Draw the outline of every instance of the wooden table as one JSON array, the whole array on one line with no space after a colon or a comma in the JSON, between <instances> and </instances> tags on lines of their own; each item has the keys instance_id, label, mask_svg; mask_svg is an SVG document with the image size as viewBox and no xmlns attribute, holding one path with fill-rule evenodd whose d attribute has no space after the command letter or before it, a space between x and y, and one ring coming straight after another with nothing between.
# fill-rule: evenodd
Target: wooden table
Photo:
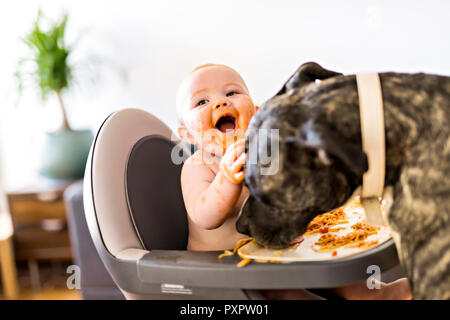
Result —
<instances>
[{"instance_id":1,"label":"wooden table","mask_svg":"<svg viewBox=\"0 0 450 320\"><path fill-rule=\"evenodd\" d=\"M40 288L40 282L38 260L70 260L72 255L68 230L65 206L63 198L63 194L65 190L73 181L59 181L43 180L32 185L16 190L6 192L7 199L14 229L13 241L14 245L16 260L27 260L30 273L32 284L35 289Z\"/></svg>"},{"instance_id":2,"label":"wooden table","mask_svg":"<svg viewBox=\"0 0 450 320\"><path fill-rule=\"evenodd\" d=\"M8 299L17 299L19 290L16 267L12 243L13 229L12 223L8 212L0 212L0 265L5 297Z\"/></svg>"}]
</instances>

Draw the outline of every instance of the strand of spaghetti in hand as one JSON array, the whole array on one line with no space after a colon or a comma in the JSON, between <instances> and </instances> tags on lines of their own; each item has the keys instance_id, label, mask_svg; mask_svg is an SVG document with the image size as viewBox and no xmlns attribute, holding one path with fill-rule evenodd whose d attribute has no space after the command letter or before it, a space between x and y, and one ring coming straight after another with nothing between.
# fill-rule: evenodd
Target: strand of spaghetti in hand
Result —
<instances>
[{"instance_id":1,"label":"strand of spaghetti in hand","mask_svg":"<svg viewBox=\"0 0 450 320\"><path fill-rule=\"evenodd\" d=\"M233 183L238 184L242 183L244 177L244 173L242 169L245 163L247 155L245 153L245 139L241 139L234 143L226 150L225 154L222 158L219 167L223 174L227 179Z\"/></svg>"}]
</instances>

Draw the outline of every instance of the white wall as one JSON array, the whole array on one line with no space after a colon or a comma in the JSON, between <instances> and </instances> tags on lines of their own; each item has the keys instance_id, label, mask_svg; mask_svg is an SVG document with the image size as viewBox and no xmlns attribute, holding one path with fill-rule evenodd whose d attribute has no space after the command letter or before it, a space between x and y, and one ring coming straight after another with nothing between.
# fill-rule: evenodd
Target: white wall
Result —
<instances>
[{"instance_id":1,"label":"white wall","mask_svg":"<svg viewBox=\"0 0 450 320\"><path fill-rule=\"evenodd\" d=\"M57 17L63 8L70 12L68 35L71 41L81 33L85 36L81 42L77 56L96 55L114 66L115 72L102 68L103 78L94 88L84 77L80 81L82 87L65 96L71 121L76 128L89 127L95 130L109 112L125 106L138 106L154 113L174 129L177 125L174 105L176 88L185 74L197 65L210 62L227 64L242 72L256 103L260 103L272 95L301 63L312 60L321 63L324 67L347 73L372 70L381 71L427 72L450 75L450 2L446 1L323 1L267 1L263 0L191 1L102 1L98 0L58 1L17 0L0 2L0 113L3 184L8 187L26 183L34 178L34 148L38 134L48 129L57 127L60 115L53 99L43 109L32 90L24 96L18 108L14 108L14 88L12 74L18 57L24 53L24 47L17 38L29 29L39 6L49 17ZM122 81L118 74L124 71L128 81Z\"/></svg>"}]
</instances>

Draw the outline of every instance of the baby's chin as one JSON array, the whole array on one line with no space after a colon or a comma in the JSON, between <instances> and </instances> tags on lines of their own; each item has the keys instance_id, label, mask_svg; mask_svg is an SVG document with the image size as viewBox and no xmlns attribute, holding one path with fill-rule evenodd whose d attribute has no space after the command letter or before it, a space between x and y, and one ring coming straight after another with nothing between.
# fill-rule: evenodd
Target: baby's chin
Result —
<instances>
[{"instance_id":1,"label":"baby's chin","mask_svg":"<svg viewBox=\"0 0 450 320\"><path fill-rule=\"evenodd\" d=\"M238 129L234 130L225 132L221 132L223 136L222 144L218 143L217 144L218 147L222 147L223 154L232 144L233 144L239 140L245 138L245 133L242 129Z\"/></svg>"},{"instance_id":2,"label":"baby's chin","mask_svg":"<svg viewBox=\"0 0 450 320\"><path fill-rule=\"evenodd\" d=\"M232 130L228 130L224 132L216 128L211 128L207 130L203 131L202 135L196 137L202 139L201 141L196 140L195 144L200 147L203 151L218 157L222 157L227 149L234 143L241 139L245 138L245 131L239 128Z\"/></svg>"},{"instance_id":3,"label":"baby's chin","mask_svg":"<svg viewBox=\"0 0 450 320\"><path fill-rule=\"evenodd\" d=\"M202 149L203 152L214 157L216 157L220 159L224 154L224 152L221 146L217 144L213 143L206 143L208 144L203 144L201 149Z\"/></svg>"},{"instance_id":4,"label":"baby's chin","mask_svg":"<svg viewBox=\"0 0 450 320\"><path fill-rule=\"evenodd\" d=\"M202 149L210 154L214 155L218 157L222 157L225 153L226 151L232 144L245 137L245 135L239 132L228 132L226 133L222 133L222 137L221 141L209 142L205 144L205 142L202 146Z\"/></svg>"}]
</instances>

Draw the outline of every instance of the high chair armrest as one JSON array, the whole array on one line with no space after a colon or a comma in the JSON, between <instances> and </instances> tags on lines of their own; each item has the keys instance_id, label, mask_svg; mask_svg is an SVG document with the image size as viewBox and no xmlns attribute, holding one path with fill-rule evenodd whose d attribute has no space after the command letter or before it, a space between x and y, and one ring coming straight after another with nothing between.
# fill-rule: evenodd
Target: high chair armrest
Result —
<instances>
[{"instance_id":1,"label":"high chair armrest","mask_svg":"<svg viewBox=\"0 0 450 320\"><path fill-rule=\"evenodd\" d=\"M356 256L329 261L315 262L301 262L284 264L262 263L253 262L246 266L241 268L236 265L241 259L237 256L229 256L219 259L218 255L222 252L214 251L205 252L195 251L178 251L152 250L137 261L137 271L138 277L143 283L152 284L173 284L196 287L225 288L261 289L282 288L326 288L339 286L367 279L373 273L368 273L368 266L375 265L380 267L381 272L387 271L398 264L397 252L391 240L381 245Z\"/></svg>"}]
</instances>

